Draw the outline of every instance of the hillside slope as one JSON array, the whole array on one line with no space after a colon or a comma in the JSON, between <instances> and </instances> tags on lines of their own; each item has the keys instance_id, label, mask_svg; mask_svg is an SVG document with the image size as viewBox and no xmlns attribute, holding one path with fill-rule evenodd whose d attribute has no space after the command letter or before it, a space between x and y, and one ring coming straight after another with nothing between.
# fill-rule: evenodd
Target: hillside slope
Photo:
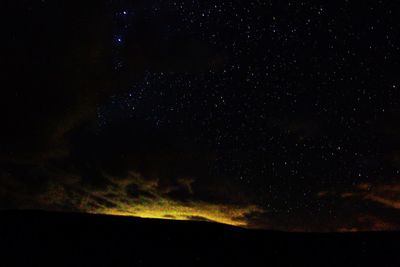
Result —
<instances>
[{"instance_id":1,"label":"hillside slope","mask_svg":"<svg viewBox=\"0 0 400 267\"><path fill-rule=\"evenodd\" d=\"M74 266L245 266L400 266L400 255L398 247L400 236L398 232L329 234L321 233L289 233L243 229L214 223L143 219L138 218L34 211L1 211L0 216L0 234L1 254L3 259L11 260L10 264L3 266L28 266L49 263L55 266L65 265Z\"/></svg>"}]
</instances>

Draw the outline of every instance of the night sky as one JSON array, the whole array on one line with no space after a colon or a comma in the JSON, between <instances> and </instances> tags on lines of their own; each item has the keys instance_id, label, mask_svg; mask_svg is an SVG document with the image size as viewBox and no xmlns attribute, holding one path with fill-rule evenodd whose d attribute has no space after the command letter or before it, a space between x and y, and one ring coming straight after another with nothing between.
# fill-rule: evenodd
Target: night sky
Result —
<instances>
[{"instance_id":1,"label":"night sky","mask_svg":"<svg viewBox=\"0 0 400 267\"><path fill-rule=\"evenodd\" d=\"M91 1L9 0L2 4L1 73L0 122L0 209L35 209L136 216L150 218L215 221L240 226L291 231L355 231L400 229L400 25L398 21L400 5L397 1L232 1L217 2L203 1L107 0Z\"/></svg>"}]
</instances>

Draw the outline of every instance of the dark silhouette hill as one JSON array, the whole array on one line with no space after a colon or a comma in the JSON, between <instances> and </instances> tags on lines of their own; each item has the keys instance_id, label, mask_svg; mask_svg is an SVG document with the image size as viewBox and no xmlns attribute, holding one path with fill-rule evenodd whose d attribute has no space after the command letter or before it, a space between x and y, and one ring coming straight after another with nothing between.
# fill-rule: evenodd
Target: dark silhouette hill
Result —
<instances>
[{"instance_id":1,"label":"dark silhouette hill","mask_svg":"<svg viewBox=\"0 0 400 267\"><path fill-rule=\"evenodd\" d=\"M1 266L78 266L400 266L399 232L344 233L292 233L245 229L215 223L146 219L127 217L36 211L0 211L0 240L2 261L8 263Z\"/></svg>"}]
</instances>

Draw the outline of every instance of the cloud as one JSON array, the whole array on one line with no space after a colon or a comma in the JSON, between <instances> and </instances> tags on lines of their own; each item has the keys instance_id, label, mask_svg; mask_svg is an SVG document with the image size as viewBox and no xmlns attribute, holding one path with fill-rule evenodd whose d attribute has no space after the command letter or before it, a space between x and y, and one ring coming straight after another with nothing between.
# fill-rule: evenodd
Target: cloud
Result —
<instances>
[{"instance_id":1,"label":"cloud","mask_svg":"<svg viewBox=\"0 0 400 267\"><path fill-rule=\"evenodd\" d=\"M339 195L343 199L349 198L362 199L381 204L387 207L395 209L400 209L400 183L380 184L374 185L370 183L361 183L355 186L355 190L350 192L348 191L342 192L338 192L322 191L317 194L320 198L331 196L335 196Z\"/></svg>"},{"instance_id":2,"label":"cloud","mask_svg":"<svg viewBox=\"0 0 400 267\"><path fill-rule=\"evenodd\" d=\"M93 192L87 192L90 198L85 206L80 206L84 211L90 213L96 213L116 215L133 216L148 218L153 218L183 220L191 220L212 221L239 226L245 226L249 224L246 215L256 211L261 211L261 209L254 205L233 205L222 203L214 203L205 201L193 200L174 198L170 196L170 191L161 187L157 180L147 180L137 173L132 173L124 179L112 177L108 177L112 182L106 190L95 192L96 198L91 198ZM181 184L182 190L187 190L186 184ZM112 206L103 204L112 202ZM131 193L135 190L135 194ZM101 202L98 200L106 200ZM173 190L180 190L176 188Z\"/></svg>"},{"instance_id":3,"label":"cloud","mask_svg":"<svg viewBox=\"0 0 400 267\"><path fill-rule=\"evenodd\" d=\"M183 220L205 220L241 226L254 224L248 214L264 211L252 201L252 195L247 193L227 177L216 177L208 171L210 162L214 159L214 155L204 146L196 144L189 135L184 138L173 129L157 128L142 120L132 119L111 123L100 131L95 126L95 117L91 110L99 99L90 99L86 102L76 102L72 99L61 100L59 108L56 103L50 118L45 117L43 123L32 128L28 124L21 128L21 132L29 133L38 131L43 133L43 139L38 146L44 149L31 149L31 138L17 150L10 145L9 150L14 152L14 158L5 152L0 153L0 208L39 209L82 212ZM66 106L73 107L74 112L61 112ZM69 94L85 96L74 89ZM22 150L29 151L30 155L23 155ZM13 138L12 143L19 144ZM70 82L76 85L74 79Z\"/></svg>"},{"instance_id":4,"label":"cloud","mask_svg":"<svg viewBox=\"0 0 400 267\"><path fill-rule=\"evenodd\" d=\"M134 17L135 23L134 32L127 33L126 46L119 51L124 59L124 68L119 76L112 71L115 52L110 38L113 34L113 22L104 18L113 13L108 7L101 4L83 3L78 10L68 2L61 5L32 5L23 23L25 34L6 39L4 44L7 49L4 60L11 67L7 68L3 101L0 106L0 115L2 123L0 161L0 208L26 208L164 217L180 219L204 219L235 224L246 225L245 214L259 208L253 205L252 195L247 193L227 177L216 177L209 172L209 164L215 156L202 145L193 143L196 133L186 136L179 135L176 130L156 128L139 119L132 118L128 121L117 121L100 131L97 126L97 109L111 95L119 95L125 90L130 90L135 81L142 81L145 71L200 73L216 68L221 68L226 59L221 51L192 36L177 36L173 38L162 38L167 23L177 23L175 13L155 20L138 12ZM8 7L11 14L25 11L16 4Z\"/></svg>"},{"instance_id":5,"label":"cloud","mask_svg":"<svg viewBox=\"0 0 400 267\"><path fill-rule=\"evenodd\" d=\"M140 217L145 218L151 218L183 220L210 221L245 227L251 224L248 215L263 211L255 205L235 205L192 200L188 201L181 201L177 199L170 198L166 192L154 181L146 181L138 173L132 173L130 176L123 179L114 177L106 177L111 180L107 187L103 190L92 190L75 185L69 188L61 185L51 185L48 191L35 198L35 202L48 209L69 210L89 213Z\"/></svg>"},{"instance_id":6,"label":"cloud","mask_svg":"<svg viewBox=\"0 0 400 267\"><path fill-rule=\"evenodd\" d=\"M181 138L171 131L153 129L146 124L139 122L135 125L113 125L102 132L98 132L84 124L73 128L65 136L69 148L67 156L47 159L40 164L17 164L11 165L0 180L3 185L0 195L3 202L10 207L83 212L90 213L166 219L211 221L245 227L254 224L254 218L248 215L265 211L249 201L250 197L245 195L240 187L222 177L218 179L206 172L206 166L212 158L208 152L198 148L193 144L181 142ZM15 199L19 202L12 205L6 201Z\"/></svg>"},{"instance_id":7,"label":"cloud","mask_svg":"<svg viewBox=\"0 0 400 267\"><path fill-rule=\"evenodd\" d=\"M400 200L396 199L396 200L381 196L373 194L367 194L365 197L365 198L378 203L385 205L385 206L397 209L400 209Z\"/></svg>"},{"instance_id":8,"label":"cloud","mask_svg":"<svg viewBox=\"0 0 400 267\"><path fill-rule=\"evenodd\" d=\"M331 192L327 191L321 191L317 193L317 196L320 197L325 197L331 194Z\"/></svg>"},{"instance_id":9,"label":"cloud","mask_svg":"<svg viewBox=\"0 0 400 267\"><path fill-rule=\"evenodd\" d=\"M362 193L365 199L381 204L387 207L396 209L400 209L400 184L389 184L373 186L369 184L361 184L358 188L362 190Z\"/></svg>"},{"instance_id":10,"label":"cloud","mask_svg":"<svg viewBox=\"0 0 400 267\"><path fill-rule=\"evenodd\" d=\"M343 198L347 198L355 196L354 195L354 193L348 192L344 192L346 193L342 193L341 196Z\"/></svg>"},{"instance_id":11,"label":"cloud","mask_svg":"<svg viewBox=\"0 0 400 267\"><path fill-rule=\"evenodd\" d=\"M395 182L390 183L377 184L367 183L361 183L354 186L353 190L339 191L323 191L318 194L319 198L324 199L328 198L334 200L336 204L342 208L344 213L342 215L343 219L340 219L340 223L337 224L336 230L340 232L357 231L371 231L394 230L399 229L400 221L400 184Z\"/></svg>"},{"instance_id":12,"label":"cloud","mask_svg":"<svg viewBox=\"0 0 400 267\"><path fill-rule=\"evenodd\" d=\"M396 230L398 229L398 225L394 223L389 222L377 216L367 214L363 214L356 217L355 221L344 227L341 227L336 230L339 232L349 232L370 231L391 231Z\"/></svg>"}]
</instances>

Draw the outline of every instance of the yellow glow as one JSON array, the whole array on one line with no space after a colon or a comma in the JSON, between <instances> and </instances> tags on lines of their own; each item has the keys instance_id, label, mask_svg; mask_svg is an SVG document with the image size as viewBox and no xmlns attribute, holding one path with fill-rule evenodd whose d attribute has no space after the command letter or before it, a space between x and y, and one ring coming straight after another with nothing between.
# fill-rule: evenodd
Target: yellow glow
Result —
<instances>
[{"instance_id":1,"label":"yellow glow","mask_svg":"<svg viewBox=\"0 0 400 267\"><path fill-rule=\"evenodd\" d=\"M121 205L117 208L107 208L88 211L92 213L103 214L125 216L132 216L144 218L170 219L179 220L201 220L201 218L208 220L230 225L239 226L244 226L248 225L244 216L249 213L259 211L257 207L253 206L243 207L237 207L203 203L192 203L189 205L166 200L163 200L144 204L137 204L133 206L127 205Z\"/></svg>"},{"instance_id":2,"label":"yellow glow","mask_svg":"<svg viewBox=\"0 0 400 267\"><path fill-rule=\"evenodd\" d=\"M241 205L219 204L197 201L181 201L171 199L164 194L170 190L174 190L174 187L166 188L160 188L157 180L145 180L136 174L125 179L108 177L111 182L107 188L98 191L81 188L66 195L63 186L54 184L47 193L41 197L41 201L48 204L61 204L71 200L80 211L89 213L98 214L141 217L142 218L168 219L177 220L206 220L236 226L249 227L247 215L258 212L264 212L266 211L254 205ZM141 191L147 193L143 195L135 197L130 196L126 189L127 185L134 183ZM192 194L191 181L187 179L180 182L180 186Z\"/></svg>"}]
</instances>

